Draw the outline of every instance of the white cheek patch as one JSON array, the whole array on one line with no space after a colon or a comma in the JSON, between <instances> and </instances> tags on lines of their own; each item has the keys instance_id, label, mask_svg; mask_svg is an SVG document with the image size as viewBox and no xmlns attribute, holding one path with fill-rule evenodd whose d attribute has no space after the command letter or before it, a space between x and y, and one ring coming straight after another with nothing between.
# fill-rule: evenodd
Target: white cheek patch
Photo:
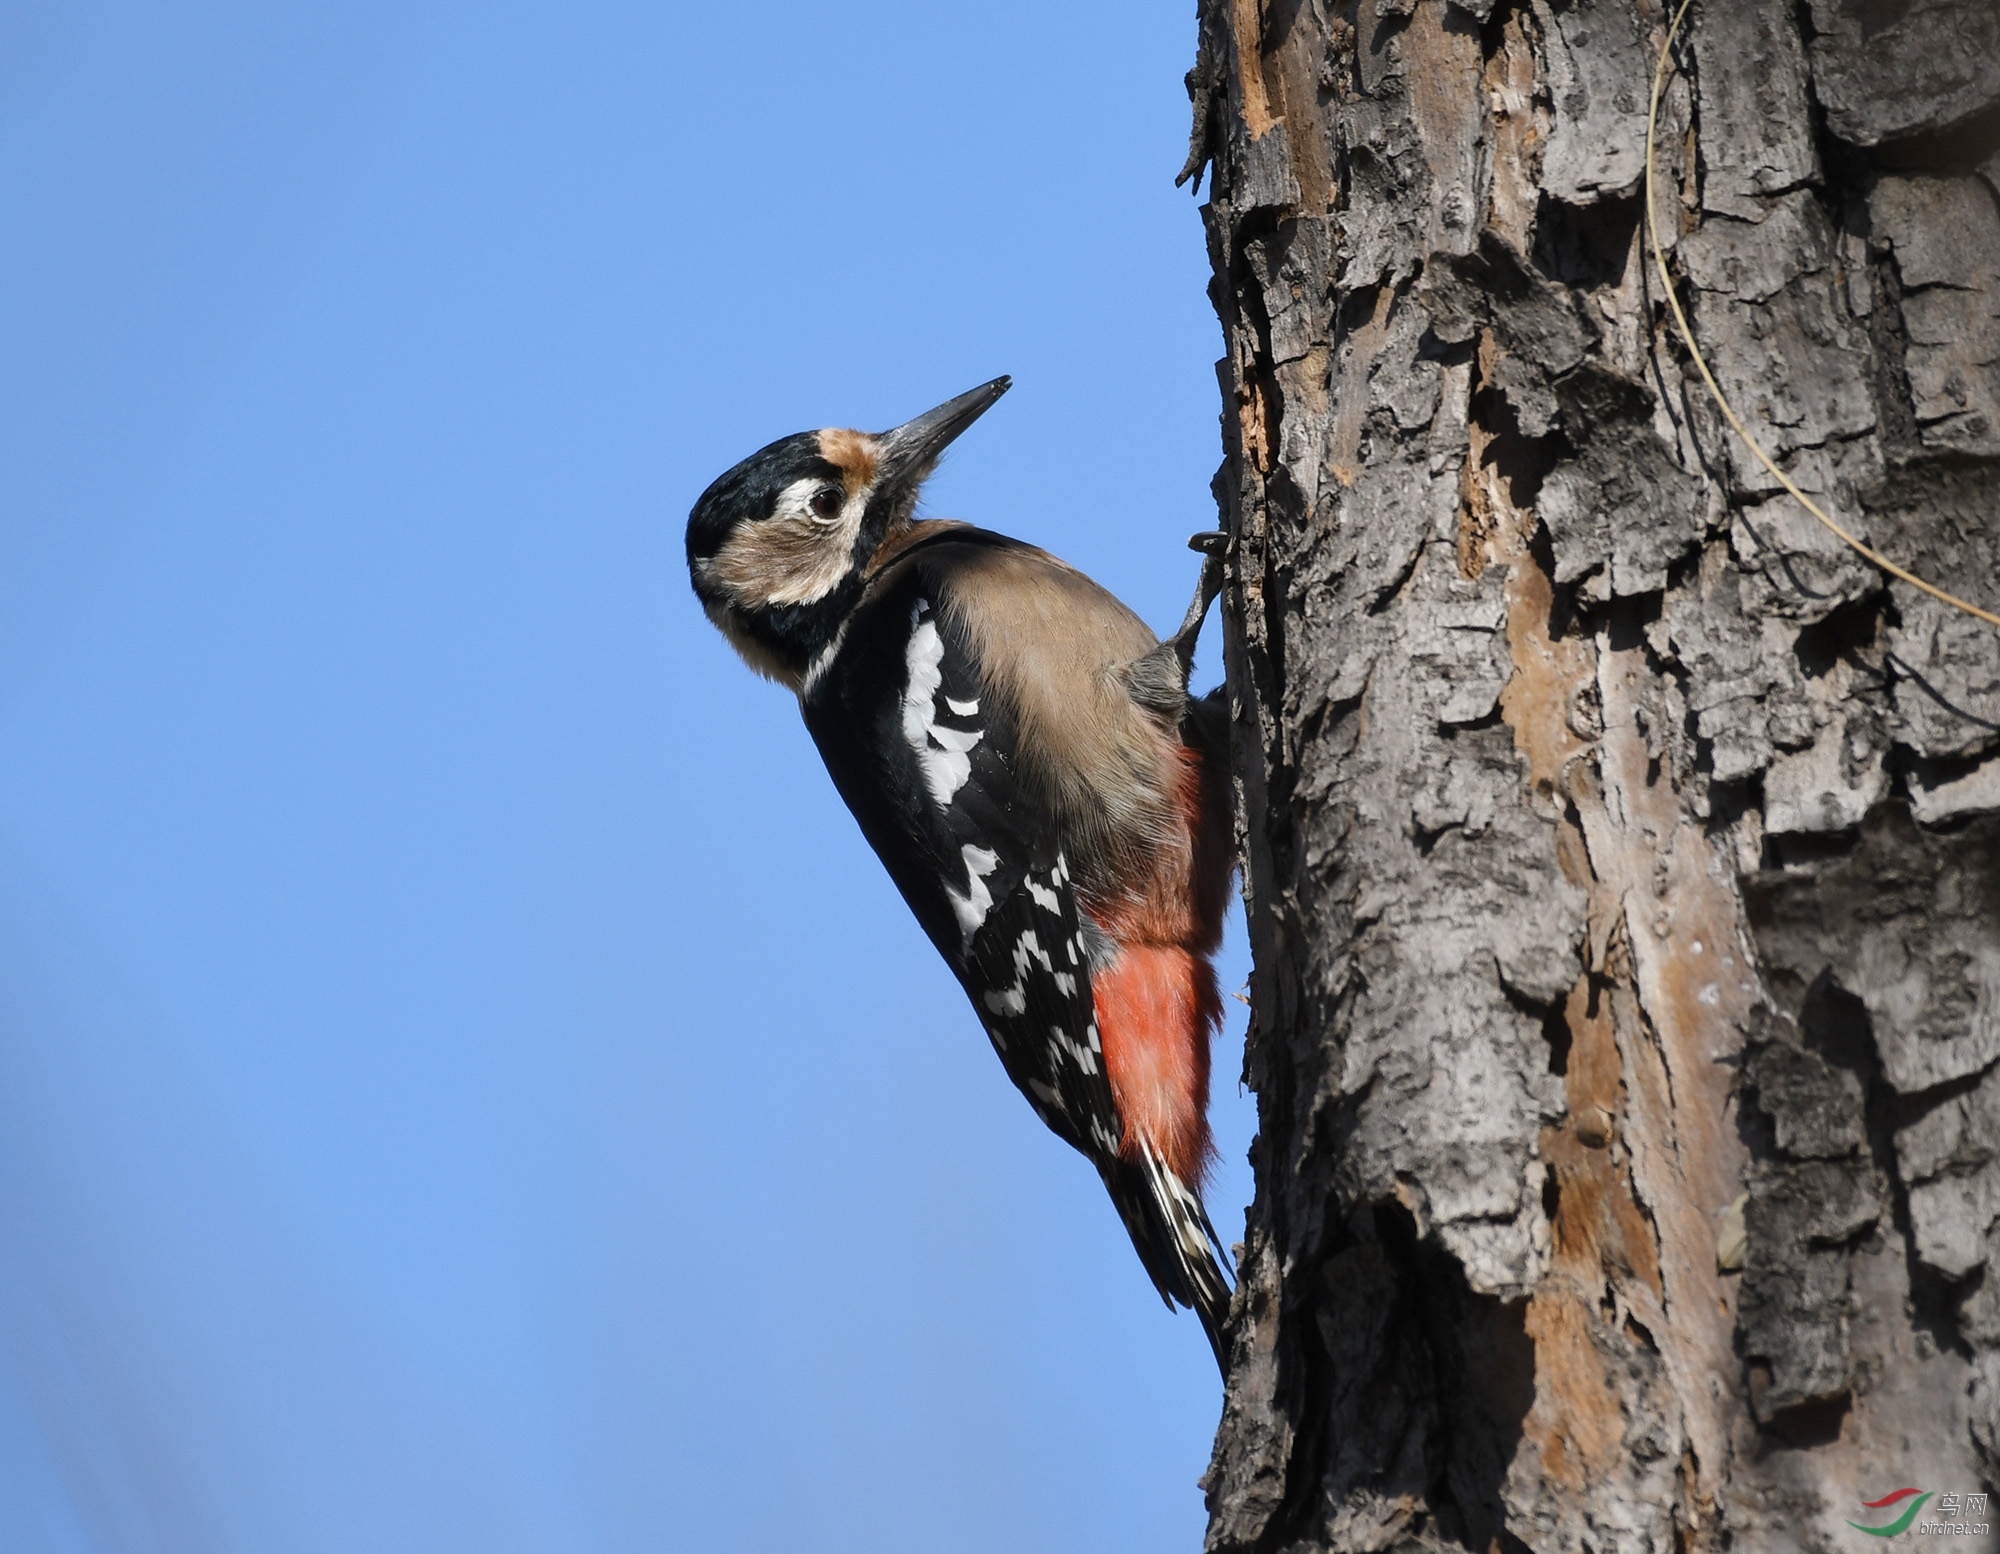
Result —
<instances>
[{"instance_id":1,"label":"white cheek patch","mask_svg":"<svg viewBox=\"0 0 2000 1554\"><path fill-rule=\"evenodd\" d=\"M850 499L836 518L826 521L813 515L809 502L825 482L812 477L794 483L780 494L769 517L741 527L704 566L709 585L724 587L739 607L783 606L815 603L831 593L849 576L866 504L859 497Z\"/></svg>"},{"instance_id":2,"label":"white cheek patch","mask_svg":"<svg viewBox=\"0 0 2000 1554\"><path fill-rule=\"evenodd\" d=\"M939 808L947 808L970 777L970 752L984 737L980 731L941 727L937 722L937 704L942 683L943 643L927 601L919 600L912 610L912 631L906 650L907 683L902 702L902 733L915 755L928 792ZM968 716L959 709L966 705L943 698L957 715Z\"/></svg>"}]
</instances>

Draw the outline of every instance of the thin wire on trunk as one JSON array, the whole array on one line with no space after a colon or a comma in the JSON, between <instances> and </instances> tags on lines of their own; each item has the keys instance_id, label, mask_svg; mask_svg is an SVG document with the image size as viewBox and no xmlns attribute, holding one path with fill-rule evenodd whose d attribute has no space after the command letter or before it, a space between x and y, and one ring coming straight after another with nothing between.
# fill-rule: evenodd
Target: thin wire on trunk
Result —
<instances>
[{"instance_id":1,"label":"thin wire on trunk","mask_svg":"<svg viewBox=\"0 0 2000 1554\"><path fill-rule=\"evenodd\" d=\"M1654 151L1658 109L1671 60L1672 45L1693 0L1681 0L1662 44L1653 79L1646 134L1645 163L1646 218L1649 238L1665 295L1683 342L1712 398L1733 429L1768 470L1807 511L1859 554L1895 577L1928 594L1998 628L2000 616L1954 596L1910 572L1855 537L1812 500L1777 464L1742 422L1717 383L1693 336L1663 254L1656 216Z\"/></svg>"}]
</instances>

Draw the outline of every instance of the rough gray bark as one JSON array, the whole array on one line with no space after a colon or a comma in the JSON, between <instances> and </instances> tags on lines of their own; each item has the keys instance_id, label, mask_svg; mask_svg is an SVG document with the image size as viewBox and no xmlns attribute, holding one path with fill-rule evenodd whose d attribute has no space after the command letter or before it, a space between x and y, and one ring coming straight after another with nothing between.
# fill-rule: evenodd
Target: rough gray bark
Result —
<instances>
[{"instance_id":1,"label":"rough gray bark","mask_svg":"<svg viewBox=\"0 0 2000 1554\"><path fill-rule=\"evenodd\" d=\"M1667 18L1648 0L1201 0L1191 173L1208 168L1212 296L1223 325L1225 614L1255 975L1248 1073L1261 1116L1227 1403L1209 1478L1211 1550L1852 1548L1861 1501L1902 1485L1990 1494L2000 1448L2000 632L1883 576L1807 517L1731 436L1691 373L1644 255L1640 193L1648 84ZM2000 602L2000 18L1991 0L1710 4L1695 15L1661 118L1662 219L1676 281L1723 387L1793 477L1888 554L1991 609Z\"/></svg>"}]
</instances>

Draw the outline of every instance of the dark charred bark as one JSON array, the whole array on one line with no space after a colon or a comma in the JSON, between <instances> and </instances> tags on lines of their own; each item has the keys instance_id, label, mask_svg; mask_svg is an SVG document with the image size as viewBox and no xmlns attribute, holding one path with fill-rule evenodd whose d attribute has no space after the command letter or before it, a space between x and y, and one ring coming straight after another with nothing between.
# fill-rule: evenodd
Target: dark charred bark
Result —
<instances>
[{"instance_id":1,"label":"dark charred bark","mask_svg":"<svg viewBox=\"0 0 2000 1554\"><path fill-rule=\"evenodd\" d=\"M1211 1550L1850 1548L1863 1501L1900 1486L1989 1493L2000 1457L2000 631L1884 576L1801 511L1729 432L1680 349L1644 247L1642 175L1648 85L1667 19L1651 0L1202 0L1190 175L1207 175L1226 461L1215 486L1229 539L1225 623L1256 1003L1247 1066L1261 1121L1225 1411L1209 1478ZM1886 553L1988 609L2000 608L2000 18L1992 0L1709 4L1693 16L1661 114L1660 215L1675 281L1722 386L1792 478Z\"/></svg>"}]
</instances>

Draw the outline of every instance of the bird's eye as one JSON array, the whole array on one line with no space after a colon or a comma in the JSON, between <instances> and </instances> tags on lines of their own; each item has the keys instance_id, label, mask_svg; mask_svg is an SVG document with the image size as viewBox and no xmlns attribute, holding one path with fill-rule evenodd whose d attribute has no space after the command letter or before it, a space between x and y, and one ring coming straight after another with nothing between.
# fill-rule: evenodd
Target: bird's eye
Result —
<instances>
[{"instance_id":1,"label":"bird's eye","mask_svg":"<svg viewBox=\"0 0 2000 1554\"><path fill-rule=\"evenodd\" d=\"M830 519L838 515L844 505L844 494L840 488L828 486L821 488L815 492L810 501L810 507L814 514L823 519Z\"/></svg>"}]
</instances>

